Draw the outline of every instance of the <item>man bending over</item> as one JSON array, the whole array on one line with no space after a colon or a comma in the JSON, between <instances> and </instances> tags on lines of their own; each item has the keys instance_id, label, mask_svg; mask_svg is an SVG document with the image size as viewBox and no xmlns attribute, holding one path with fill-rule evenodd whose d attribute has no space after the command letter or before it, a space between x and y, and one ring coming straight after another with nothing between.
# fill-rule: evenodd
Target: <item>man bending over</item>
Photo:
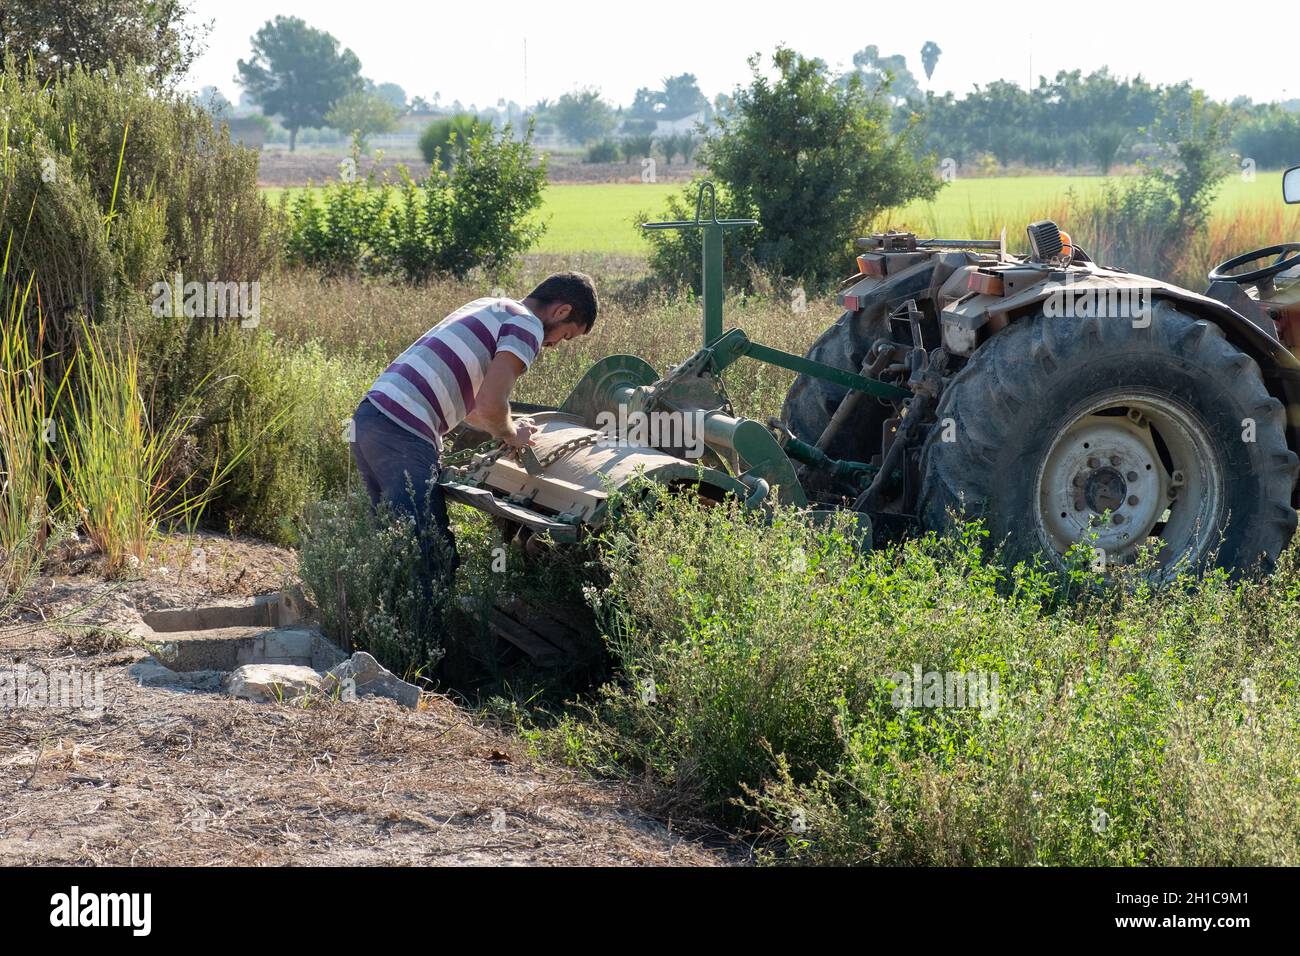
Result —
<instances>
[{"instance_id":1,"label":"man bending over","mask_svg":"<svg viewBox=\"0 0 1300 956\"><path fill-rule=\"evenodd\" d=\"M504 298L480 298L453 312L404 351L376 380L354 414L353 455L373 505L386 500L395 510L413 516L422 543L429 541L428 522L433 522L446 546L449 561L442 569L448 584L459 562L438 477L443 436L463 421L516 448L529 444L536 427L528 418L513 420L508 400L515 382L535 361L542 349L590 332L597 316L598 302L592 281L585 273L567 272L551 275L521 301Z\"/></svg>"}]
</instances>

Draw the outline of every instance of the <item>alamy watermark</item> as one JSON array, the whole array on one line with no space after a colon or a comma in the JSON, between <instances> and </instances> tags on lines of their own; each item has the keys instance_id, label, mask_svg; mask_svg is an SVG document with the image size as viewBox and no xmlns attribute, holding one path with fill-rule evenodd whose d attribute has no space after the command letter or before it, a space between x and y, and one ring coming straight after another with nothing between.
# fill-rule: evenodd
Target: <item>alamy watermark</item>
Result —
<instances>
[{"instance_id":1,"label":"alamy watermark","mask_svg":"<svg viewBox=\"0 0 1300 956\"><path fill-rule=\"evenodd\" d=\"M1043 304L1044 314L1047 318L1061 317L1074 319L1089 318L1119 318L1131 320L1134 328L1147 328L1151 323L1153 308L1152 289L1144 287L1123 287L1099 285L1093 282L1078 282L1072 273L1067 275L1065 281L1049 281L1044 287L1048 294Z\"/></svg>"},{"instance_id":2,"label":"alamy watermark","mask_svg":"<svg viewBox=\"0 0 1300 956\"><path fill-rule=\"evenodd\" d=\"M704 454L705 413L700 410L689 411L659 411L647 412L631 410L621 404L616 412L605 410L596 414L596 427L603 434L596 447L682 449L687 460L699 458Z\"/></svg>"},{"instance_id":3,"label":"alamy watermark","mask_svg":"<svg viewBox=\"0 0 1300 956\"><path fill-rule=\"evenodd\" d=\"M131 893L83 892L74 884L67 893L55 893L50 899L51 910L49 920L51 926L58 928L95 927L118 927L131 929L133 937L149 936L151 931L152 893Z\"/></svg>"},{"instance_id":4,"label":"alamy watermark","mask_svg":"<svg viewBox=\"0 0 1300 956\"><path fill-rule=\"evenodd\" d=\"M1000 708L1000 678L997 672L956 670L952 671L923 671L921 664L914 664L911 672L897 671L889 676L895 687L891 697L891 704L898 710L921 709L979 709L984 716L995 716Z\"/></svg>"},{"instance_id":5,"label":"alamy watermark","mask_svg":"<svg viewBox=\"0 0 1300 956\"><path fill-rule=\"evenodd\" d=\"M150 292L153 297L151 308L155 316L161 318L178 318L239 319L241 328L247 329L256 328L260 323L260 282L185 281L183 275L177 272L170 282L160 280L151 286Z\"/></svg>"},{"instance_id":6,"label":"alamy watermark","mask_svg":"<svg viewBox=\"0 0 1300 956\"><path fill-rule=\"evenodd\" d=\"M104 679L102 671L56 670L44 671L21 664L0 667L0 711L24 709L43 710L82 710L96 715L104 711Z\"/></svg>"}]
</instances>

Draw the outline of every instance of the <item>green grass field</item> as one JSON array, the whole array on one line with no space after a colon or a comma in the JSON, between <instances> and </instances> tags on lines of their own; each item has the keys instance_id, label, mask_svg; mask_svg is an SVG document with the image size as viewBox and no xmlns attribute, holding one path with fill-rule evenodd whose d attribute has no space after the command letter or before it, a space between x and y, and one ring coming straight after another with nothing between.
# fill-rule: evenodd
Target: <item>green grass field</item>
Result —
<instances>
[{"instance_id":1,"label":"green grass field","mask_svg":"<svg viewBox=\"0 0 1300 956\"><path fill-rule=\"evenodd\" d=\"M919 201L885 215L884 221L893 226L909 228L920 233L966 238L973 224L1002 218L1009 229L1017 229L1056 208L1071 195L1084 196L1098 192L1109 182L1120 183L1122 177L1040 175L1036 176L959 179L947 185L934 202ZM1214 207L1215 216L1241 212L1247 208L1277 207L1281 205L1281 171L1258 172L1253 182L1246 182L1239 176L1228 176L1219 188Z\"/></svg>"},{"instance_id":2,"label":"green grass field","mask_svg":"<svg viewBox=\"0 0 1300 956\"><path fill-rule=\"evenodd\" d=\"M935 202L915 202L885 215L881 224L949 238L982 238L966 234L985 230L988 223L998 220L1016 232L1026 223L1050 213L1071 194L1085 195L1103 188L1105 176L1033 176L960 179L946 185ZM545 253L599 252L631 255L644 254L648 248L637 227L641 213L659 216L669 195L682 189L679 184L648 184L551 185L544 190L544 205L538 215L549 227L534 251ZM1245 207L1264 208L1281 204L1281 172L1259 172L1253 182L1245 182L1238 176L1229 176L1220 188L1215 205L1215 214L1239 211ZM268 187L265 192L274 203L285 189Z\"/></svg>"}]
</instances>

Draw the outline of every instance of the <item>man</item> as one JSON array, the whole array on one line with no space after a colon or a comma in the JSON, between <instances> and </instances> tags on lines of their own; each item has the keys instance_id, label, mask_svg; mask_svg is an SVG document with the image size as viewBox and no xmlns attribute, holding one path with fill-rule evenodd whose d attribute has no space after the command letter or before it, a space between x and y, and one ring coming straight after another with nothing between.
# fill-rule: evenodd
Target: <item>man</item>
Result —
<instances>
[{"instance_id":1,"label":"man","mask_svg":"<svg viewBox=\"0 0 1300 956\"><path fill-rule=\"evenodd\" d=\"M437 485L443 436L464 420L516 449L530 444L537 427L528 419L512 420L508 398L516 381L538 357L540 350L589 332L597 318L598 302L592 279L583 273L569 272L552 274L521 301L502 298L480 298L455 311L409 347L377 378L354 415L353 456L373 504L386 501L396 510L413 516L428 560L450 579L459 563L441 488ZM427 551L430 537L440 537L448 550L443 561ZM432 521L441 535L429 534Z\"/></svg>"}]
</instances>

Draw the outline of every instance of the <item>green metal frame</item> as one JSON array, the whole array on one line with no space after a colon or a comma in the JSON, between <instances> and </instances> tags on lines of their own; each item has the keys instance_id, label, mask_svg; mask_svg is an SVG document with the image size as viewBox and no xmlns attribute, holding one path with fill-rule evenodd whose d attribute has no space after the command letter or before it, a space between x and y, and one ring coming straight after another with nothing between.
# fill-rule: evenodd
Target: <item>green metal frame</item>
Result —
<instances>
[{"instance_id":1,"label":"green metal frame","mask_svg":"<svg viewBox=\"0 0 1300 956\"><path fill-rule=\"evenodd\" d=\"M703 320L703 343L706 348L723 335L723 233L729 229L758 226L758 221L751 219L718 219L716 190L712 182L706 181L701 186L697 201L695 220L643 223L642 228L649 230L684 230L697 229L702 230L702 287L704 307ZM710 200L710 217L704 219L703 206L706 193Z\"/></svg>"},{"instance_id":2,"label":"green metal frame","mask_svg":"<svg viewBox=\"0 0 1300 956\"><path fill-rule=\"evenodd\" d=\"M716 189L712 183L706 181L701 186L694 220L643 223L642 228L650 230L679 230L700 229L702 234L703 349L711 351L714 370L719 373L743 356L817 378L853 390L884 398L906 398L912 394L905 389L870 379L851 372L753 341L740 329L723 330L723 237L726 230L759 225L754 219L718 219ZM711 202L708 218L703 214L706 194Z\"/></svg>"}]
</instances>

